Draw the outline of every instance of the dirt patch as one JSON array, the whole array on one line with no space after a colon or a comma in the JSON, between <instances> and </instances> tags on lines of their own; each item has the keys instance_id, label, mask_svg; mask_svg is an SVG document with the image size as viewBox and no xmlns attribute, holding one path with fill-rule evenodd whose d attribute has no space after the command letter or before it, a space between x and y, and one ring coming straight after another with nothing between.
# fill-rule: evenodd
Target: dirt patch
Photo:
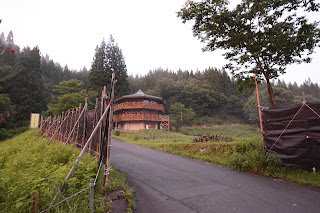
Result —
<instances>
[{"instance_id":1,"label":"dirt patch","mask_svg":"<svg viewBox=\"0 0 320 213\"><path fill-rule=\"evenodd\" d=\"M106 195L106 198L110 201L111 207L110 212L115 213L126 213L126 212L128 208L128 202L125 198L124 192L122 188L119 188L110 193Z\"/></svg>"}]
</instances>

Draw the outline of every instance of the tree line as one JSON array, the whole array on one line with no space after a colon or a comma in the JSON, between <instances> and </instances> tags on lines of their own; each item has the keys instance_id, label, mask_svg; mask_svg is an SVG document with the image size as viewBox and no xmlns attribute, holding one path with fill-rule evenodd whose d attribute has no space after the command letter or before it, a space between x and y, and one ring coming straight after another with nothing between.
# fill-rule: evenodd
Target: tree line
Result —
<instances>
[{"instance_id":1,"label":"tree line","mask_svg":"<svg viewBox=\"0 0 320 213\"><path fill-rule=\"evenodd\" d=\"M15 134L25 130L29 123L30 113L34 112L41 113L45 115L57 115L64 111L78 107L84 100L87 96L90 107L94 107L95 98L100 97L103 86L107 86L110 84L111 74L114 70L117 76L117 81L118 88L116 89L117 95L123 95L129 93L128 77L125 62L121 50L117 45L111 35L107 44L103 39L102 45L96 47L94 58L90 72L85 68L78 70L70 70L67 65L63 67L58 63L49 58L49 55L41 55L39 47L30 48L29 46L21 48L14 43L13 31L10 31L6 38L3 32L0 36L0 140L10 137Z\"/></svg>"},{"instance_id":2,"label":"tree line","mask_svg":"<svg viewBox=\"0 0 320 213\"><path fill-rule=\"evenodd\" d=\"M111 73L115 71L117 80L116 87L116 98L136 92L141 89L147 94L161 97L164 101L165 112L170 115L173 124L177 130L182 126L189 125L207 125L227 123L248 123L257 124L258 120L255 89L247 84L243 87L244 81L230 76L225 69L209 68L202 71L182 70L175 71L160 69L151 70L145 75L128 76L124 57L121 50L111 35L108 42L102 41L100 45L96 47L90 71L85 68L78 70L70 70L66 64L64 67L50 59L48 55L42 57L38 47L31 48L27 47L21 48L14 43L13 35L11 31L6 38L3 33L1 34L0 45L4 50L0 58L0 140L12 135L28 126L30 113L37 112L47 115L57 115L66 110L77 107L87 96L89 105L93 109L96 98L100 97L103 86L109 86ZM287 83L283 81L271 81L278 107L295 105L302 102L302 92L306 93L306 100L310 102L320 101L320 92L319 85L308 79L301 86L294 83ZM261 81L259 86L261 103L262 106L270 106L267 83Z\"/></svg>"},{"instance_id":3,"label":"tree line","mask_svg":"<svg viewBox=\"0 0 320 213\"><path fill-rule=\"evenodd\" d=\"M258 124L259 120L257 108L256 91L254 85L240 89L243 82L231 77L225 70L221 70L214 68L209 68L202 71L186 71L178 70L177 72L160 69L156 69L143 76L129 76L129 82L131 93L136 92L139 88L148 94L158 96L163 98L164 102L165 112L169 113L174 126L178 128L184 125L207 125L227 123L243 123ZM277 102L278 107L283 107L295 105L302 103L302 93L303 91L307 102L320 102L320 89L318 84L314 83L308 78L303 84L299 85L296 83L287 83L280 80L271 82ZM270 107L267 82L264 82L259 84L260 101L261 106Z\"/></svg>"}]
</instances>

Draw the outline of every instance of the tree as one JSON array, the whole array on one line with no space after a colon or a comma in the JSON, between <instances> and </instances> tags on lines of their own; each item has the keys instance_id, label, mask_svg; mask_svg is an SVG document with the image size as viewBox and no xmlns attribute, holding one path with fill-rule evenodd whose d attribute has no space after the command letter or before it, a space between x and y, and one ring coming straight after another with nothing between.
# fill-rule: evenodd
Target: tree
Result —
<instances>
[{"instance_id":1,"label":"tree","mask_svg":"<svg viewBox=\"0 0 320 213\"><path fill-rule=\"evenodd\" d=\"M87 87L87 92L89 96L90 100L94 101L94 99L98 97L101 93L103 86L106 86L107 76L105 70L105 60L106 56L105 52L106 44L104 40L103 40L99 47L97 46L95 50L95 53L91 67L91 69L89 75Z\"/></svg>"},{"instance_id":2,"label":"tree","mask_svg":"<svg viewBox=\"0 0 320 213\"><path fill-rule=\"evenodd\" d=\"M191 108L185 108L185 105L179 102L178 102L170 106L170 115L173 120L173 124L177 131L178 130L179 130L181 126L186 125L191 125L196 114Z\"/></svg>"},{"instance_id":3,"label":"tree","mask_svg":"<svg viewBox=\"0 0 320 213\"><path fill-rule=\"evenodd\" d=\"M115 92L115 96L116 98L120 98L120 97L128 94L129 92L129 86L128 79L127 70L124 57L121 50L113 38L111 34L108 43L106 47L106 70L109 81L108 84L109 85L111 84L111 80L110 82L112 72L114 72L116 77L117 83L116 82Z\"/></svg>"},{"instance_id":4,"label":"tree","mask_svg":"<svg viewBox=\"0 0 320 213\"><path fill-rule=\"evenodd\" d=\"M194 20L193 30L194 36L198 37L202 42L206 43L203 51L213 51L217 49L223 49L227 52L223 55L231 62L224 67L230 70L235 77L244 80L253 74L257 75L258 80L265 80L267 84L270 104L272 107L276 107L276 103L270 80L275 79L281 74L285 73L286 66L290 64L304 62L309 63L312 59L308 56L313 53L314 49L320 43L320 29L318 28L319 22L308 23L306 17L296 15L298 10L303 9L308 12L313 11L318 11L320 6L313 0L296 0L292 1L274 0L243 0L233 9L228 8L228 0L204 0L200 2L187 1L186 5L178 12L178 16L185 22L190 20Z\"/></svg>"},{"instance_id":5,"label":"tree","mask_svg":"<svg viewBox=\"0 0 320 213\"><path fill-rule=\"evenodd\" d=\"M48 106L49 108L49 112L54 114L57 115L64 111L66 111L70 109L78 107L81 102L82 104L87 96L87 95L85 91L83 82L80 81L75 79L72 79L68 81L63 81L56 85L54 89L54 94L51 101Z\"/></svg>"},{"instance_id":6,"label":"tree","mask_svg":"<svg viewBox=\"0 0 320 213\"><path fill-rule=\"evenodd\" d=\"M44 88L41 76L40 61L39 49L36 47L31 50L30 48L24 48L19 57L17 63L16 70L13 75L9 76L7 80L7 84L6 88L10 96L10 98L13 104L16 105L16 116L17 120L22 122L21 126L24 122L29 120L30 114L32 112L40 112L46 108L45 99L43 93Z\"/></svg>"},{"instance_id":7,"label":"tree","mask_svg":"<svg viewBox=\"0 0 320 213\"><path fill-rule=\"evenodd\" d=\"M96 48L94 59L92 64L87 86L87 91L91 100L100 96L102 90L104 86L110 87L111 81L112 72L115 72L117 82L115 88L115 97L120 97L129 93L129 87L127 71L124 58L121 50L117 45L111 35L107 45L104 40L103 40L100 46Z\"/></svg>"}]
</instances>

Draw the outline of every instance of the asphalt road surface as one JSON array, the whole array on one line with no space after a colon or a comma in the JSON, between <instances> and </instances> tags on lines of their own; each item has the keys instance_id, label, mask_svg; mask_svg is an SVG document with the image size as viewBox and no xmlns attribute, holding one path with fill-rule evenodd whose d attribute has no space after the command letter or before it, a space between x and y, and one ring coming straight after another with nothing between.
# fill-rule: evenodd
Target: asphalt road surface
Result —
<instances>
[{"instance_id":1,"label":"asphalt road surface","mask_svg":"<svg viewBox=\"0 0 320 213\"><path fill-rule=\"evenodd\" d=\"M220 212L241 212L245 213L252 212L256 213L263 212L287 212L320 213L320 188L299 185L278 179L269 178L235 171L221 166L190 159L172 154L126 143L116 139L112 139L111 156L111 163L120 171L126 173L129 185L133 187L135 192L136 213L193 213L197 212L201 213Z\"/></svg>"}]
</instances>

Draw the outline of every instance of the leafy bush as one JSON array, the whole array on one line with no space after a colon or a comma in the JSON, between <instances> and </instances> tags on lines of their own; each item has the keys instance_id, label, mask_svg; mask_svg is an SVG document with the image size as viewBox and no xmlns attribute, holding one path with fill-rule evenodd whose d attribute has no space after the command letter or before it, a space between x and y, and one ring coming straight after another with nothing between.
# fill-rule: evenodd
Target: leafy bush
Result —
<instances>
[{"instance_id":1,"label":"leafy bush","mask_svg":"<svg viewBox=\"0 0 320 213\"><path fill-rule=\"evenodd\" d=\"M0 142L7 139L11 138L16 135L20 134L28 130L28 127L21 127L17 128L11 129L0 128Z\"/></svg>"},{"instance_id":2,"label":"leafy bush","mask_svg":"<svg viewBox=\"0 0 320 213\"><path fill-rule=\"evenodd\" d=\"M234 168L241 171L262 172L269 169L269 172L274 171L281 167L281 160L273 155L267 155L264 151L260 140L253 138L248 141L236 142L233 147L235 152L229 157L229 165Z\"/></svg>"}]
</instances>

